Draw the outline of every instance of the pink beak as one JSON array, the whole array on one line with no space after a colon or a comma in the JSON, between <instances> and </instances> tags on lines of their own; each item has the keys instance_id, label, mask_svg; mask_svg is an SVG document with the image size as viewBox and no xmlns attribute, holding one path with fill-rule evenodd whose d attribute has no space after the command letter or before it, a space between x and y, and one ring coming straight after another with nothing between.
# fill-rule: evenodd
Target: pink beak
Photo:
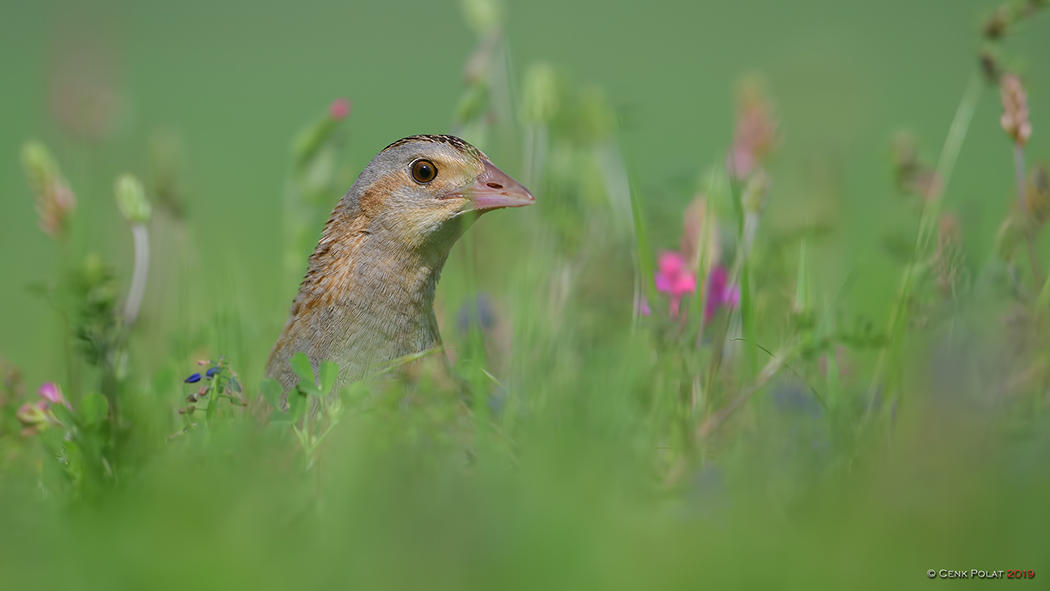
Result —
<instances>
[{"instance_id":1,"label":"pink beak","mask_svg":"<svg viewBox=\"0 0 1050 591\"><path fill-rule=\"evenodd\" d=\"M508 207L520 207L533 204L535 200L530 191L487 160L484 160L485 169L472 185L463 191L463 196L472 201L470 209L480 211L485 211Z\"/></svg>"}]
</instances>

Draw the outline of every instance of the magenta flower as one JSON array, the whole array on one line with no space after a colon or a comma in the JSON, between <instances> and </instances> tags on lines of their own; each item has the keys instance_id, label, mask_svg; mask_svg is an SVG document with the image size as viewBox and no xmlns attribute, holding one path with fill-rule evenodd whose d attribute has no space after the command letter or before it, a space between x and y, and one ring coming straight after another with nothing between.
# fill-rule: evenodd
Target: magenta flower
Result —
<instances>
[{"instance_id":1,"label":"magenta flower","mask_svg":"<svg viewBox=\"0 0 1050 591\"><path fill-rule=\"evenodd\" d=\"M660 256L658 263L658 269L655 275L655 285L657 290L668 295L671 302L671 317L678 317L681 299L685 294L696 293L697 281L696 276L688 266L684 256L680 253L672 251L664 251Z\"/></svg>"},{"instance_id":2,"label":"magenta flower","mask_svg":"<svg viewBox=\"0 0 1050 591\"><path fill-rule=\"evenodd\" d=\"M42 384L38 392L39 396L51 404L64 404L67 408L71 408L70 404L64 399L60 388L56 382L47 382Z\"/></svg>"},{"instance_id":3,"label":"magenta flower","mask_svg":"<svg viewBox=\"0 0 1050 591\"><path fill-rule=\"evenodd\" d=\"M734 308L738 306L740 294L738 286L729 283L727 270L721 265L716 265L709 273L705 286L706 299L704 312L705 322L709 322L717 313L721 307Z\"/></svg>"}]
</instances>

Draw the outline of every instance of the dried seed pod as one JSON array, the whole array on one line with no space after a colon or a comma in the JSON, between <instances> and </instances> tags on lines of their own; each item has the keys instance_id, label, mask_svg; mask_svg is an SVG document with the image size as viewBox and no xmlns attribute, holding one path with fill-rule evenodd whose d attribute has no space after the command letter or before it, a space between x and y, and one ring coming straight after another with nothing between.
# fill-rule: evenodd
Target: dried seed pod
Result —
<instances>
[{"instance_id":1,"label":"dried seed pod","mask_svg":"<svg viewBox=\"0 0 1050 591\"><path fill-rule=\"evenodd\" d=\"M903 192L915 195L924 199L929 199L939 195L942 188L942 184L939 176L933 168L920 157L914 135L907 131L903 131L896 134L892 142L892 152L893 164L897 187Z\"/></svg>"},{"instance_id":2,"label":"dried seed pod","mask_svg":"<svg viewBox=\"0 0 1050 591\"><path fill-rule=\"evenodd\" d=\"M982 31L985 37L991 40L995 40L1004 36L1012 20L1012 12L1010 6L1004 4L996 8L983 24Z\"/></svg>"},{"instance_id":3,"label":"dried seed pod","mask_svg":"<svg viewBox=\"0 0 1050 591\"><path fill-rule=\"evenodd\" d=\"M979 60L982 72L986 80L990 84L995 84L1000 78L1002 74L1001 58L993 47L987 46L980 51Z\"/></svg>"},{"instance_id":4,"label":"dried seed pod","mask_svg":"<svg viewBox=\"0 0 1050 591\"><path fill-rule=\"evenodd\" d=\"M1016 74L1006 73L1000 79L1000 88L1003 111L1000 122L1003 129L1014 141L1018 145L1023 147L1031 136L1032 128L1029 119L1027 95L1021 80Z\"/></svg>"},{"instance_id":5,"label":"dried seed pod","mask_svg":"<svg viewBox=\"0 0 1050 591\"><path fill-rule=\"evenodd\" d=\"M765 89L764 81L759 77L752 75L743 78L740 83L737 95L736 120L733 143L727 158L727 166L731 173L739 179L743 179L759 169L778 141L778 131L779 123Z\"/></svg>"}]
</instances>

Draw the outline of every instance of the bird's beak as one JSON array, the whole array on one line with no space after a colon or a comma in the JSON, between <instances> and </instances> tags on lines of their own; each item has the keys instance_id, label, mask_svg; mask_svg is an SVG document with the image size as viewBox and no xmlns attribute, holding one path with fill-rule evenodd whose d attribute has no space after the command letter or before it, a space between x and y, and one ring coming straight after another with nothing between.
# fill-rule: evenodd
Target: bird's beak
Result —
<instances>
[{"instance_id":1,"label":"bird's beak","mask_svg":"<svg viewBox=\"0 0 1050 591\"><path fill-rule=\"evenodd\" d=\"M487 160L484 160L484 170L471 185L461 192L470 202L469 210L485 211L507 207L520 207L532 204L535 200L531 192Z\"/></svg>"}]
</instances>

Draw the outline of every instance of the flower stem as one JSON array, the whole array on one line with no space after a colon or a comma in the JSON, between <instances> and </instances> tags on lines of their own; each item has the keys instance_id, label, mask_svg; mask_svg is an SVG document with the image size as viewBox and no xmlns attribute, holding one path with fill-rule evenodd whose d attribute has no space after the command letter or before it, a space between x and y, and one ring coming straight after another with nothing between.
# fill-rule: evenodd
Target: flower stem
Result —
<instances>
[{"instance_id":1,"label":"flower stem","mask_svg":"<svg viewBox=\"0 0 1050 591\"><path fill-rule=\"evenodd\" d=\"M131 228L134 241L135 257L133 275L131 284L126 301L124 311L125 322L129 326L133 325L137 318L143 298L147 280L149 261L149 243L147 227L141 223L134 223Z\"/></svg>"}]
</instances>

